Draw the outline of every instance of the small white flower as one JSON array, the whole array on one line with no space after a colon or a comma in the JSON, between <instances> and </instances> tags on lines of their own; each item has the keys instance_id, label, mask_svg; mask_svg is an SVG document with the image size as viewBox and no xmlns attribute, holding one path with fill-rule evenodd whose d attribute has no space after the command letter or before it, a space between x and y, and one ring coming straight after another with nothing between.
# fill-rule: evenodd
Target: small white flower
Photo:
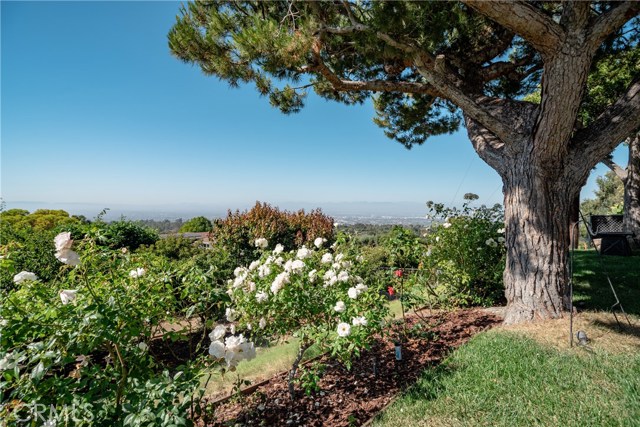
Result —
<instances>
[{"instance_id":1,"label":"small white flower","mask_svg":"<svg viewBox=\"0 0 640 427\"><path fill-rule=\"evenodd\" d=\"M304 261L298 259L293 261L291 267L291 271L297 273L301 272L304 269L305 265Z\"/></svg>"},{"instance_id":2,"label":"small white flower","mask_svg":"<svg viewBox=\"0 0 640 427\"><path fill-rule=\"evenodd\" d=\"M497 242L499 243L503 243L505 242L505 238L501 236L497 238Z\"/></svg>"},{"instance_id":3,"label":"small white flower","mask_svg":"<svg viewBox=\"0 0 640 427\"><path fill-rule=\"evenodd\" d=\"M209 337L212 341L219 340L220 340L225 337L227 330L227 328L223 325L216 325L216 326L209 335Z\"/></svg>"},{"instance_id":4,"label":"small white flower","mask_svg":"<svg viewBox=\"0 0 640 427\"><path fill-rule=\"evenodd\" d=\"M366 326L367 324L367 319L363 316L352 317L352 325L357 326Z\"/></svg>"},{"instance_id":5,"label":"small white flower","mask_svg":"<svg viewBox=\"0 0 640 427\"><path fill-rule=\"evenodd\" d=\"M282 257L277 257L279 258L275 259L274 263L279 266L283 266L284 260Z\"/></svg>"},{"instance_id":6,"label":"small white flower","mask_svg":"<svg viewBox=\"0 0 640 427\"><path fill-rule=\"evenodd\" d=\"M243 267L238 267L234 269L234 275L236 278L239 277L246 276L247 272L247 269Z\"/></svg>"},{"instance_id":7,"label":"small white flower","mask_svg":"<svg viewBox=\"0 0 640 427\"><path fill-rule=\"evenodd\" d=\"M346 337L350 335L351 326L347 323L341 322L343 323L339 323L337 328L337 332L340 337Z\"/></svg>"},{"instance_id":8,"label":"small white flower","mask_svg":"<svg viewBox=\"0 0 640 427\"><path fill-rule=\"evenodd\" d=\"M356 288L352 287L348 289L348 295L351 299L355 299L358 297L359 293Z\"/></svg>"},{"instance_id":9,"label":"small white flower","mask_svg":"<svg viewBox=\"0 0 640 427\"><path fill-rule=\"evenodd\" d=\"M341 282L347 282L349 279L349 275L347 271L341 271L337 276L337 280Z\"/></svg>"},{"instance_id":10,"label":"small white flower","mask_svg":"<svg viewBox=\"0 0 640 427\"><path fill-rule=\"evenodd\" d=\"M79 255L74 251L70 249L63 249L56 252L55 257L61 262L68 265L75 266L79 265L80 261Z\"/></svg>"},{"instance_id":11,"label":"small white flower","mask_svg":"<svg viewBox=\"0 0 640 427\"><path fill-rule=\"evenodd\" d=\"M220 341L212 341L209 348L209 354L215 358L216 359L221 359L225 357L225 344Z\"/></svg>"},{"instance_id":12,"label":"small white flower","mask_svg":"<svg viewBox=\"0 0 640 427\"><path fill-rule=\"evenodd\" d=\"M71 233L69 232L63 232L54 237L54 241L55 247L58 252L63 250L66 249L71 249L73 242L71 238Z\"/></svg>"},{"instance_id":13,"label":"small white flower","mask_svg":"<svg viewBox=\"0 0 640 427\"><path fill-rule=\"evenodd\" d=\"M318 270L314 269L308 273L308 276L310 283L314 283L316 279L317 275L317 271Z\"/></svg>"},{"instance_id":14,"label":"small white flower","mask_svg":"<svg viewBox=\"0 0 640 427\"><path fill-rule=\"evenodd\" d=\"M342 253L340 253L335 256L335 261L337 262L341 262L343 260L344 256L344 254Z\"/></svg>"},{"instance_id":15,"label":"small white flower","mask_svg":"<svg viewBox=\"0 0 640 427\"><path fill-rule=\"evenodd\" d=\"M358 283L355 288L358 293L359 294L368 290L368 286L362 283Z\"/></svg>"},{"instance_id":16,"label":"small white flower","mask_svg":"<svg viewBox=\"0 0 640 427\"><path fill-rule=\"evenodd\" d=\"M261 318L259 322L259 325L260 329L264 329L266 326L266 320L263 318Z\"/></svg>"},{"instance_id":17,"label":"small white flower","mask_svg":"<svg viewBox=\"0 0 640 427\"><path fill-rule=\"evenodd\" d=\"M258 260L254 260L249 266L249 271L253 271L254 270L260 266L260 261Z\"/></svg>"},{"instance_id":18,"label":"small white flower","mask_svg":"<svg viewBox=\"0 0 640 427\"><path fill-rule=\"evenodd\" d=\"M256 239L254 243L256 247L261 248L259 249L264 249L268 246L268 242L266 238L261 238L263 237Z\"/></svg>"},{"instance_id":19,"label":"small white flower","mask_svg":"<svg viewBox=\"0 0 640 427\"><path fill-rule=\"evenodd\" d=\"M323 279L326 281L330 280L332 277L336 277L336 272L332 269L328 270L327 270L323 276Z\"/></svg>"},{"instance_id":20,"label":"small white flower","mask_svg":"<svg viewBox=\"0 0 640 427\"><path fill-rule=\"evenodd\" d=\"M271 273L271 268L266 264L259 266L258 269L258 276L261 278L263 278L267 276Z\"/></svg>"},{"instance_id":21,"label":"small white flower","mask_svg":"<svg viewBox=\"0 0 640 427\"><path fill-rule=\"evenodd\" d=\"M38 278L36 274L31 272L23 271L19 272L21 273L16 274L13 278L14 283L19 284L24 281L34 281L38 280Z\"/></svg>"},{"instance_id":22,"label":"small white flower","mask_svg":"<svg viewBox=\"0 0 640 427\"><path fill-rule=\"evenodd\" d=\"M268 300L268 295L267 293L263 291L258 291L260 292L256 293L256 299L258 303L262 303Z\"/></svg>"},{"instance_id":23,"label":"small white flower","mask_svg":"<svg viewBox=\"0 0 640 427\"><path fill-rule=\"evenodd\" d=\"M277 244L274 249L273 252L275 254L279 254L283 252L284 250L284 246L281 244Z\"/></svg>"},{"instance_id":24,"label":"small white flower","mask_svg":"<svg viewBox=\"0 0 640 427\"><path fill-rule=\"evenodd\" d=\"M442 226L446 229L450 227L451 227L451 223L447 222L443 223Z\"/></svg>"},{"instance_id":25,"label":"small white flower","mask_svg":"<svg viewBox=\"0 0 640 427\"><path fill-rule=\"evenodd\" d=\"M436 240L435 238L436 242L439 242L440 238L440 236L436 236Z\"/></svg>"},{"instance_id":26,"label":"small white flower","mask_svg":"<svg viewBox=\"0 0 640 427\"><path fill-rule=\"evenodd\" d=\"M326 253L322 256L321 261L321 263L325 263L324 264L328 263L332 263L333 259L333 255L332 257L331 253Z\"/></svg>"},{"instance_id":27,"label":"small white flower","mask_svg":"<svg viewBox=\"0 0 640 427\"><path fill-rule=\"evenodd\" d=\"M137 268L129 272L129 276L133 278L138 278L142 276L146 273L146 270L144 268L140 267Z\"/></svg>"},{"instance_id":28,"label":"small white flower","mask_svg":"<svg viewBox=\"0 0 640 427\"><path fill-rule=\"evenodd\" d=\"M500 234L504 234L505 232L505 228L501 228L497 230L497 233Z\"/></svg>"},{"instance_id":29,"label":"small white flower","mask_svg":"<svg viewBox=\"0 0 640 427\"><path fill-rule=\"evenodd\" d=\"M61 290L59 294L63 305L65 305L75 300L77 296L78 290Z\"/></svg>"},{"instance_id":30,"label":"small white flower","mask_svg":"<svg viewBox=\"0 0 640 427\"><path fill-rule=\"evenodd\" d=\"M297 251L296 258L301 259L301 260L306 258L311 255L311 251L307 248L304 246Z\"/></svg>"},{"instance_id":31,"label":"small white flower","mask_svg":"<svg viewBox=\"0 0 640 427\"><path fill-rule=\"evenodd\" d=\"M319 248L327 241L325 238L319 237L314 240L314 245L318 248Z\"/></svg>"},{"instance_id":32,"label":"small white flower","mask_svg":"<svg viewBox=\"0 0 640 427\"><path fill-rule=\"evenodd\" d=\"M289 273L285 272L281 272L283 273L278 274L274 280L270 288L273 295L277 294L280 289L287 283L289 283Z\"/></svg>"},{"instance_id":33,"label":"small white flower","mask_svg":"<svg viewBox=\"0 0 640 427\"><path fill-rule=\"evenodd\" d=\"M344 302L343 301L339 301L335 304L334 309L335 311L339 313L341 313L345 311L346 310L346 306Z\"/></svg>"},{"instance_id":34,"label":"small white flower","mask_svg":"<svg viewBox=\"0 0 640 427\"><path fill-rule=\"evenodd\" d=\"M228 321L231 322L235 321L237 317L237 311L231 308L227 307L225 312L225 316Z\"/></svg>"},{"instance_id":35,"label":"small white flower","mask_svg":"<svg viewBox=\"0 0 640 427\"><path fill-rule=\"evenodd\" d=\"M497 242L492 238L490 238L485 241L486 245L490 246L491 247L497 247Z\"/></svg>"},{"instance_id":36,"label":"small white flower","mask_svg":"<svg viewBox=\"0 0 640 427\"><path fill-rule=\"evenodd\" d=\"M144 342L140 342L137 346L140 350L144 352L148 349L148 345Z\"/></svg>"}]
</instances>

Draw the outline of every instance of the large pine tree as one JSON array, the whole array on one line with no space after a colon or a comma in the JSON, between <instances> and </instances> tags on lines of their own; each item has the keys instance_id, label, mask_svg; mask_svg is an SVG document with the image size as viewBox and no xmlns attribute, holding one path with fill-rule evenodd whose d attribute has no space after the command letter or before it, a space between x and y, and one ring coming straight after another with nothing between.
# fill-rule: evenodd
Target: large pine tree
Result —
<instances>
[{"instance_id":1,"label":"large pine tree","mask_svg":"<svg viewBox=\"0 0 640 427\"><path fill-rule=\"evenodd\" d=\"M640 125L640 73L636 64L629 79L611 103L602 106L587 123L581 113L586 102L588 77L599 62L637 49L640 2L543 2L505 1L419 2L329 1L307 2L289 0L269 2L197 2L186 5L169 34L170 51L182 60L199 65L205 74L218 76L233 85L253 82L261 95L268 96L272 104L287 113L301 109L308 89L325 98L349 104L373 98L377 113L375 121L388 135L408 147L424 142L429 136L453 131L463 124L478 155L501 175L503 182L508 254L504 277L508 306L506 323L560 317L566 304L567 250L569 243L569 210L590 170ZM523 101L522 96L540 87L540 104Z\"/></svg>"}]
</instances>

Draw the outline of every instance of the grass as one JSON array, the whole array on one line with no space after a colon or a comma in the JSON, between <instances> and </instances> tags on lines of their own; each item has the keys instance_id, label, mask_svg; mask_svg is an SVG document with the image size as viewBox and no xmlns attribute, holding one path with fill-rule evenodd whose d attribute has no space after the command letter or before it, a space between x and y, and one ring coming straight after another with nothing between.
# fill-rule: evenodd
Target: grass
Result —
<instances>
[{"instance_id":1,"label":"grass","mask_svg":"<svg viewBox=\"0 0 640 427\"><path fill-rule=\"evenodd\" d=\"M270 378L280 372L289 370L298 350L298 340L294 337L283 343L278 343L269 347L261 347L257 349L257 354L255 358L249 361L241 361L237 367L236 372L229 372L222 376L216 368L212 372L213 375L207 386L206 395L211 396L226 396L231 392L238 375L242 379L249 380L253 384L264 380ZM305 361L318 355L319 351L313 347L310 347L305 354Z\"/></svg>"},{"instance_id":2,"label":"grass","mask_svg":"<svg viewBox=\"0 0 640 427\"><path fill-rule=\"evenodd\" d=\"M591 354L580 348L562 350L539 342L520 333L498 329L476 336L467 344L456 351L438 367L425 371L422 378L376 420L375 426L560 426L640 426L640 353L614 354L598 350Z\"/></svg>"},{"instance_id":3,"label":"grass","mask_svg":"<svg viewBox=\"0 0 640 427\"><path fill-rule=\"evenodd\" d=\"M610 310L611 306L615 303L615 299L609 286L606 274L608 273L620 301L626 312L633 314L640 315L640 257L638 251L631 257L611 256L599 256L594 250L588 251L575 251L574 256L574 303L579 309L596 310Z\"/></svg>"}]
</instances>

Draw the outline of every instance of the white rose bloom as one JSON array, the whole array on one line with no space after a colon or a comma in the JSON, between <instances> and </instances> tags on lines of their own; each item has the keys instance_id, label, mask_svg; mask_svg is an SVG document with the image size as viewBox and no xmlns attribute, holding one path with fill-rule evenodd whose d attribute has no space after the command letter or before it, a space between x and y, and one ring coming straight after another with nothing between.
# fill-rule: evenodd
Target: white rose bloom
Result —
<instances>
[{"instance_id":1,"label":"white rose bloom","mask_svg":"<svg viewBox=\"0 0 640 427\"><path fill-rule=\"evenodd\" d=\"M348 295L351 299L355 299L358 297L359 293L356 288L352 287L348 289Z\"/></svg>"},{"instance_id":2,"label":"white rose bloom","mask_svg":"<svg viewBox=\"0 0 640 427\"><path fill-rule=\"evenodd\" d=\"M65 305L75 300L77 296L78 290L61 290L59 294L63 305Z\"/></svg>"},{"instance_id":3,"label":"white rose bloom","mask_svg":"<svg viewBox=\"0 0 640 427\"><path fill-rule=\"evenodd\" d=\"M368 286L362 283L358 283L355 288L359 294L368 290Z\"/></svg>"},{"instance_id":4,"label":"white rose bloom","mask_svg":"<svg viewBox=\"0 0 640 427\"><path fill-rule=\"evenodd\" d=\"M492 247L497 247L497 242L492 238L488 238L485 243L489 246Z\"/></svg>"},{"instance_id":5,"label":"white rose bloom","mask_svg":"<svg viewBox=\"0 0 640 427\"><path fill-rule=\"evenodd\" d=\"M300 260L294 260L292 263L291 268L292 272L298 273L302 271L304 269L305 265L304 261Z\"/></svg>"},{"instance_id":6,"label":"white rose bloom","mask_svg":"<svg viewBox=\"0 0 640 427\"><path fill-rule=\"evenodd\" d=\"M263 238L257 238L254 243L256 247L261 248L259 249L264 249L268 246L268 242L267 239Z\"/></svg>"},{"instance_id":7,"label":"white rose bloom","mask_svg":"<svg viewBox=\"0 0 640 427\"><path fill-rule=\"evenodd\" d=\"M503 243L505 242L505 238L501 236L497 238L498 243Z\"/></svg>"},{"instance_id":8,"label":"white rose bloom","mask_svg":"<svg viewBox=\"0 0 640 427\"><path fill-rule=\"evenodd\" d=\"M317 275L317 271L318 270L314 269L308 273L308 277L310 282L313 283L315 282Z\"/></svg>"},{"instance_id":9,"label":"white rose bloom","mask_svg":"<svg viewBox=\"0 0 640 427\"><path fill-rule=\"evenodd\" d=\"M236 289L243 285L246 276L243 275L243 276L236 277L232 285L234 289Z\"/></svg>"},{"instance_id":10,"label":"white rose bloom","mask_svg":"<svg viewBox=\"0 0 640 427\"><path fill-rule=\"evenodd\" d=\"M279 254L283 252L284 250L284 246L281 244L277 244L274 249L273 252L275 254Z\"/></svg>"},{"instance_id":11,"label":"white rose bloom","mask_svg":"<svg viewBox=\"0 0 640 427\"><path fill-rule=\"evenodd\" d=\"M243 267L237 267L234 271L234 276L237 277L246 276L247 272L247 269Z\"/></svg>"},{"instance_id":12,"label":"white rose bloom","mask_svg":"<svg viewBox=\"0 0 640 427\"><path fill-rule=\"evenodd\" d=\"M266 326L266 320L263 318L261 318L259 322L259 325L260 329L264 329Z\"/></svg>"},{"instance_id":13,"label":"white rose bloom","mask_svg":"<svg viewBox=\"0 0 640 427\"><path fill-rule=\"evenodd\" d=\"M314 240L314 245L318 248L319 248L327 241L325 238L319 237Z\"/></svg>"},{"instance_id":14,"label":"white rose bloom","mask_svg":"<svg viewBox=\"0 0 640 427\"><path fill-rule=\"evenodd\" d=\"M342 263L340 262L334 262L331 266L332 269L336 270L340 270L342 266Z\"/></svg>"},{"instance_id":15,"label":"white rose bloom","mask_svg":"<svg viewBox=\"0 0 640 427\"><path fill-rule=\"evenodd\" d=\"M56 252L55 257L61 262L68 265L75 266L79 265L80 261L79 255L74 251L70 249L63 249Z\"/></svg>"},{"instance_id":16,"label":"white rose bloom","mask_svg":"<svg viewBox=\"0 0 640 427\"><path fill-rule=\"evenodd\" d=\"M330 280L332 277L336 277L336 273L334 270L330 269L331 270L327 270L323 276L323 279L326 281Z\"/></svg>"},{"instance_id":17,"label":"white rose bloom","mask_svg":"<svg viewBox=\"0 0 640 427\"><path fill-rule=\"evenodd\" d=\"M148 345L144 342L140 342L137 346L138 348L144 352L145 351L148 349Z\"/></svg>"},{"instance_id":18,"label":"white rose bloom","mask_svg":"<svg viewBox=\"0 0 640 427\"><path fill-rule=\"evenodd\" d=\"M346 270L350 269L352 266L353 265L351 261L344 261L340 264L342 264L342 268Z\"/></svg>"},{"instance_id":19,"label":"white rose bloom","mask_svg":"<svg viewBox=\"0 0 640 427\"><path fill-rule=\"evenodd\" d=\"M304 259L311 255L311 251L304 246L297 251L296 258L300 259Z\"/></svg>"},{"instance_id":20,"label":"white rose bloom","mask_svg":"<svg viewBox=\"0 0 640 427\"><path fill-rule=\"evenodd\" d=\"M334 276L325 281L323 287L328 287L334 285L338 280L336 276Z\"/></svg>"},{"instance_id":21,"label":"white rose bloom","mask_svg":"<svg viewBox=\"0 0 640 427\"><path fill-rule=\"evenodd\" d=\"M285 284L289 282L289 274L286 272L281 272L283 273L278 274L274 280L270 288L272 290L271 291L274 295L278 293L278 292Z\"/></svg>"},{"instance_id":22,"label":"white rose bloom","mask_svg":"<svg viewBox=\"0 0 640 427\"><path fill-rule=\"evenodd\" d=\"M333 259L333 257L330 253L326 253L322 256L321 261L321 263L327 264L328 263L332 263Z\"/></svg>"},{"instance_id":23,"label":"white rose bloom","mask_svg":"<svg viewBox=\"0 0 640 427\"><path fill-rule=\"evenodd\" d=\"M451 227L451 223L447 222L446 222L441 225L445 228L447 228Z\"/></svg>"},{"instance_id":24,"label":"white rose bloom","mask_svg":"<svg viewBox=\"0 0 640 427\"><path fill-rule=\"evenodd\" d=\"M505 228L501 228L497 230L497 233L500 234L504 234L505 232Z\"/></svg>"},{"instance_id":25,"label":"white rose bloom","mask_svg":"<svg viewBox=\"0 0 640 427\"><path fill-rule=\"evenodd\" d=\"M436 240L435 238L436 242L439 242L440 238L440 236L436 236Z\"/></svg>"},{"instance_id":26,"label":"white rose bloom","mask_svg":"<svg viewBox=\"0 0 640 427\"><path fill-rule=\"evenodd\" d=\"M284 267L283 267L285 272L291 272L292 268L292 260L287 260L284 265Z\"/></svg>"},{"instance_id":27,"label":"white rose bloom","mask_svg":"<svg viewBox=\"0 0 640 427\"><path fill-rule=\"evenodd\" d=\"M341 313L345 311L346 310L346 306L344 302L342 301L338 301L334 307L334 310L339 313Z\"/></svg>"},{"instance_id":28,"label":"white rose bloom","mask_svg":"<svg viewBox=\"0 0 640 427\"><path fill-rule=\"evenodd\" d=\"M64 232L59 234L54 238L54 242L55 246L57 252L61 251L65 249L71 249L73 242L71 238L71 233L69 232Z\"/></svg>"},{"instance_id":29,"label":"white rose bloom","mask_svg":"<svg viewBox=\"0 0 640 427\"><path fill-rule=\"evenodd\" d=\"M221 359L225 357L225 344L220 341L213 341L210 345L209 350L209 354L215 358L217 359Z\"/></svg>"},{"instance_id":30,"label":"white rose bloom","mask_svg":"<svg viewBox=\"0 0 640 427\"><path fill-rule=\"evenodd\" d=\"M146 273L146 270L143 268L139 267L129 272L129 276L133 278L138 278L142 276Z\"/></svg>"},{"instance_id":31,"label":"white rose bloom","mask_svg":"<svg viewBox=\"0 0 640 427\"><path fill-rule=\"evenodd\" d=\"M337 280L343 282L347 282L349 279L349 275L347 271L342 271L338 274L337 279Z\"/></svg>"},{"instance_id":32,"label":"white rose bloom","mask_svg":"<svg viewBox=\"0 0 640 427\"><path fill-rule=\"evenodd\" d=\"M284 259L281 257L277 257L279 258L275 259L274 263L279 266L282 266L284 262Z\"/></svg>"},{"instance_id":33,"label":"white rose bloom","mask_svg":"<svg viewBox=\"0 0 640 427\"><path fill-rule=\"evenodd\" d=\"M344 323L339 323L337 328L337 332L340 337L346 337L351 334L350 333L351 328L349 324L342 322Z\"/></svg>"},{"instance_id":34,"label":"white rose bloom","mask_svg":"<svg viewBox=\"0 0 640 427\"><path fill-rule=\"evenodd\" d=\"M241 352L244 360L252 360L256 355L256 350L253 342L246 341L241 344Z\"/></svg>"},{"instance_id":35,"label":"white rose bloom","mask_svg":"<svg viewBox=\"0 0 640 427\"><path fill-rule=\"evenodd\" d=\"M366 326L367 324L367 319L363 316L352 317L352 325L357 326Z\"/></svg>"},{"instance_id":36,"label":"white rose bloom","mask_svg":"<svg viewBox=\"0 0 640 427\"><path fill-rule=\"evenodd\" d=\"M251 281L250 281L247 286L248 286L248 291L251 292L255 292L256 288L256 286L255 282Z\"/></svg>"},{"instance_id":37,"label":"white rose bloom","mask_svg":"<svg viewBox=\"0 0 640 427\"><path fill-rule=\"evenodd\" d=\"M209 335L209 338L213 341L220 340L225 337L227 330L227 328L223 325L216 325L216 326Z\"/></svg>"},{"instance_id":38,"label":"white rose bloom","mask_svg":"<svg viewBox=\"0 0 640 427\"><path fill-rule=\"evenodd\" d=\"M335 261L337 262L341 262L343 260L344 256L344 254L340 253L335 256Z\"/></svg>"},{"instance_id":39,"label":"white rose bloom","mask_svg":"<svg viewBox=\"0 0 640 427\"><path fill-rule=\"evenodd\" d=\"M36 274L31 272L23 271L19 272L21 273L16 274L13 278L14 283L18 284L24 281L34 281L38 280L38 278Z\"/></svg>"},{"instance_id":40,"label":"white rose bloom","mask_svg":"<svg viewBox=\"0 0 640 427\"><path fill-rule=\"evenodd\" d=\"M226 310L225 314L226 318L229 322L232 322L236 320L237 316L237 311L231 308L227 307Z\"/></svg>"},{"instance_id":41,"label":"white rose bloom","mask_svg":"<svg viewBox=\"0 0 640 427\"><path fill-rule=\"evenodd\" d=\"M260 266L260 261L258 260L256 260L252 262L249 267L249 271L253 271L254 270Z\"/></svg>"},{"instance_id":42,"label":"white rose bloom","mask_svg":"<svg viewBox=\"0 0 640 427\"><path fill-rule=\"evenodd\" d=\"M270 267L266 264L262 265L263 266L258 267L258 276L261 278L263 278L267 276L271 273L271 271Z\"/></svg>"},{"instance_id":43,"label":"white rose bloom","mask_svg":"<svg viewBox=\"0 0 640 427\"><path fill-rule=\"evenodd\" d=\"M337 246L337 242L335 242L329 247L333 250L335 250Z\"/></svg>"},{"instance_id":44,"label":"white rose bloom","mask_svg":"<svg viewBox=\"0 0 640 427\"><path fill-rule=\"evenodd\" d=\"M256 299L259 304L268 300L268 294L266 293L267 292L261 291L257 293L256 294Z\"/></svg>"}]
</instances>

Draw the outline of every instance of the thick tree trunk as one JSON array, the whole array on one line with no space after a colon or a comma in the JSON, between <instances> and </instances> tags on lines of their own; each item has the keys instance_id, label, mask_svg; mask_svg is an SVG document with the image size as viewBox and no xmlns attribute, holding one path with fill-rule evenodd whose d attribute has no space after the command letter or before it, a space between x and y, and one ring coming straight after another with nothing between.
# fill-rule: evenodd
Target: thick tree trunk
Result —
<instances>
[{"instance_id":1,"label":"thick tree trunk","mask_svg":"<svg viewBox=\"0 0 640 427\"><path fill-rule=\"evenodd\" d=\"M633 232L637 240L640 239L640 135L637 134L629 143L629 160L626 172L627 172L624 191L624 220L625 228Z\"/></svg>"},{"instance_id":2,"label":"thick tree trunk","mask_svg":"<svg viewBox=\"0 0 640 427\"><path fill-rule=\"evenodd\" d=\"M571 205L570 216L570 249L578 249L579 245L580 235L579 225L580 219L580 197L578 194L573 200Z\"/></svg>"},{"instance_id":3,"label":"thick tree trunk","mask_svg":"<svg viewBox=\"0 0 640 427\"><path fill-rule=\"evenodd\" d=\"M548 319L559 318L568 306L568 297L566 293L566 285L568 281L567 263L570 244L570 214L575 195L574 184L569 180L560 176L556 178L535 176L527 162L519 161L503 179L505 195L505 216L507 243L507 258L504 279L507 308L505 319L506 324Z\"/></svg>"}]
</instances>

